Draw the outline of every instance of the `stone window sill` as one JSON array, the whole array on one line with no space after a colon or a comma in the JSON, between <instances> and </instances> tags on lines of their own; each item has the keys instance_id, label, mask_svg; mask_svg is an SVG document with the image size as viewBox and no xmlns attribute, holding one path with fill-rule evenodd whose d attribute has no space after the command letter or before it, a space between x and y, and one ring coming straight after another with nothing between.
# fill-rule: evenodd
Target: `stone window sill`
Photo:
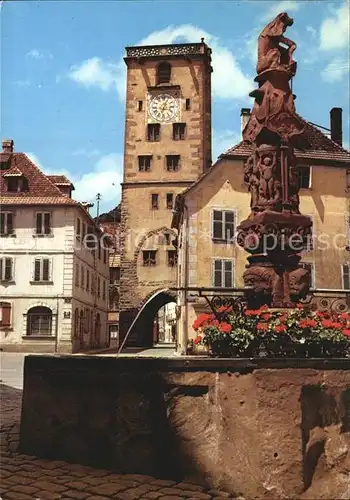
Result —
<instances>
[{"instance_id":1,"label":"stone window sill","mask_svg":"<svg viewBox=\"0 0 350 500\"><path fill-rule=\"evenodd\" d=\"M30 284L33 285L53 285L53 281L30 281Z\"/></svg>"},{"instance_id":2,"label":"stone window sill","mask_svg":"<svg viewBox=\"0 0 350 500\"><path fill-rule=\"evenodd\" d=\"M235 243L235 239L231 240L228 240L220 238L215 238L213 237L212 239L213 243L229 244L231 245Z\"/></svg>"},{"instance_id":3,"label":"stone window sill","mask_svg":"<svg viewBox=\"0 0 350 500\"><path fill-rule=\"evenodd\" d=\"M52 238L55 236L51 233L47 234L33 234L32 237L35 238Z\"/></svg>"},{"instance_id":4,"label":"stone window sill","mask_svg":"<svg viewBox=\"0 0 350 500\"><path fill-rule=\"evenodd\" d=\"M13 326L12 328L9 324L8 326L4 325L0 325L0 331L13 331Z\"/></svg>"},{"instance_id":5,"label":"stone window sill","mask_svg":"<svg viewBox=\"0 0 350 500\"><path fill-rule=\"evenodd\" d=\"M51 335L50 336L40 335L23 335L22 338L24 340L49 340L53 341L55 340L55 336Z\"/></svg>"},{"instance_id":6,"label":"stone window sill","mask_svg":"<svg viewBox=\"0 0 350 500\"><path fill-rule=\"evenodd\" d=\"M5 234L0 234L0 237L9 238L15 238L17 237L15 233L3 233Z\"/></svg>"},{"instance_id":7,"label":"stone window sill","mask_svg":"<svg viewBox=\"0 0 350 500\"><path fill-rule=\"evenodd\" d=\"M6 285L15 284L15 280L11 279L12 280L0 280L0 283L5 286Z\"/></svg>"}]
</instances>

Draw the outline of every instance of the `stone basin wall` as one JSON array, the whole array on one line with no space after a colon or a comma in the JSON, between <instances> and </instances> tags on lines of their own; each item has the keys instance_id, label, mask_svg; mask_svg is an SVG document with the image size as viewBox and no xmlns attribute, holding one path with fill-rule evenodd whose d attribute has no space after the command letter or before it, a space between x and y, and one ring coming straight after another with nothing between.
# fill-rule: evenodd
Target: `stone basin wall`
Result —
<instances>
[{"instance_id":1,"label":"stone basin wall","mask_svg":"<svg viewBox=\"0 0 350 500\"><path fill-rule=\"evenodd\" d=\"M184 359L48 356L26 356L20 443L20 450L25 453L112 469L118 472L147 474L162 478L197 481L212 488L219 488L246 498L298 498L319 499L350 498L350 359L334 360L292 360Z\"/></svg>"}]
</instances>

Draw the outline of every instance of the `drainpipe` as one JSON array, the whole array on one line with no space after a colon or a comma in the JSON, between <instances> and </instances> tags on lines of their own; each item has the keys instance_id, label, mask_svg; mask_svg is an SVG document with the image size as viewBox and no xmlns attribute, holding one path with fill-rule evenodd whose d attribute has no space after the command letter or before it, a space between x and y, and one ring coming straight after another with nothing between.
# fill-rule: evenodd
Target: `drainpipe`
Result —
<instances>
[{"instance_id":1,"label":"drainpipe","mask_svg":"<svg viewBox=\"0 0 350 500\"><path fill-rule=\"evenodd\" d=\"M188 292L187 290L188 286L189 246L189 218L187 205L184 203L183 209L184 211L184 221L185 231L183 235L183 239L184 251L183 253L184 257L184 282L185 292L181 292L181 297L184 304L184 319L182 323L182 336L180 344L178 347L180 354L185 355L187 350L188 332Z\"/></svg>"},{"instance_id":2,"label":"drainpipe","mask_svg":"<svg viewBox=\"0 0 350 500\"><path fill-rule=\"evenodd\" d=\"M58 351L58 331L59 313L59 300L57 296L56 301L56 317L55 334L55 351L53 352L57 353Z\"/></svg>"}]
</instances>

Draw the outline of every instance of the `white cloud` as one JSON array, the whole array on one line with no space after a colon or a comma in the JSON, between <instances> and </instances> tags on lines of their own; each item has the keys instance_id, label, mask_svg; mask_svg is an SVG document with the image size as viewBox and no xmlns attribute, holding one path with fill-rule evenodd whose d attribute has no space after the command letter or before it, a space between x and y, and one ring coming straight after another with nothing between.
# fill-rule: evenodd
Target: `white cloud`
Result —
<instances>
[{"instance_id":1,"label":"white cloud","mask_svg":"<svg viewBox=\"0 0 350 500\"><path fill-rule=\"evenodd\" d=\"M239 143L242 139L241 133L236 131L231 130L227 130L219 131L213 130L213 163L218 157L218 156L226 152L230 148Z\"/></svg>"},{"instance_id":2,"label":"white cloud","mask_svg":"<svg viewBox=\"0 0 350 500\"><path fill-rule=\"evenodd\" d=\"M315 38L317 35L317 31L313 26L309 25L306 28L306 30L310 33L313 38Z\"/></svg>"},{"instance_id":3,"label":"white cloud","mask_svg":"<svg viewBox=\"0 0 350 500\"><path fill-rule=\"evenodd\" d=\"M273 2L270 7L266 12L263 17L264 22L265 21L272 21L279 13L286 12L295 12L299 10L302 6L302 5L303 4L293 0L284 0L286 1L277 2Z\"/></svg>"},{"instance_id":4,"label":"white cloud","mask_svg":"<svg viewBox=\"0 0 350 500\"><path fill-rule=\"evenodd\" d=\"M51 59L52 57L51 52L50 54L47 50L43 51L36 49L32 49L25 55L30 58L39 60L40 59L49 58Z\"/></svg>"},{"instance_id":5,"label":"white cloud","mask_svg":"<svg viewBox=\"0 0 350 500\"><path fill-rule=\"evenodd\" d=\"M329 83L333 83L341 80L344 76L348 75L350 70L349 63L348 59L338 57L333 59L325 68L321 73L323 80Z\"/></svg>"},{"instance_id":6,"label":"white cloud","mask_svg":"<svg viewBox=\"0 0 350 500\"><path fill-rule=\"evenodd\" d=\"M101 151L95 148L96 149L91 149L91 150L83 148L81 148L72 152L72 155L75 156L84 156L88 158L99 156L102 154Z\"/></svg>"},{"instance_id":7,"label":"white cloud","mask_svg":"<svg viewBox=\"0 0 350 500\"><path fill-rule=\"evenodd\" d=\"M114 153L101 156L94 166L92 170L82 175L77 175L74 171L70 171L66 169L55 170L46 167L42 165L38 157L35 153L30 152L25 154L44 172L48 175L64 175L74 184L75 190L71 196L78 201L95 203L97 193L101 193L100 209L100 213L110 210L118 204L120 200L120 184L122 181L122 173L123 159L122 155Z\"/></svg>"},{"instance_id":8,"label":"white cloud","mask_svg":"<svg viewBox=\"0 0 350 500\"><path fill-rule=\"evenodd\" d=\"M338 9L334 11L333 16L327 18L322 22L320 30L320 49L325 51L330 50L335 50L349 47L349 2L345 1L344 5Z\"/></svg>"},{"instance_id":9,"label":"white cloud","mask_svg":"<svg viewBox=\"0 0 350 500\"><path fill-rule=\"evenodd\" d=\"M19 80L14 83L19 87L29 87L31 84L30 80L28 79L24 80Z\"/></svg>"},{"instance_id":10,"label":"white cloud","mask_svg":"<svg viewBox=\"0 0 350 500\"><path fill-rule=\"evenodd\" d=\"M121 69L121 65L109 62L106 62L97 57L94 57L82 62L81 64L72 66L68 74L69 78L86 87L97 87L104 91L108 91L112 88L116 88L119 92L119 85Z\"/></svg>"},{"instance_id":11,"label":"white cloud","mask_svg":"<svg viewBox=\"0 0 350 500\"><path fill-rule=\"evenodd\" d=\"M212 63L214 71L212 75L212 86L214 96L224 99L239 99L247 96L253 85L251 77L244 74L232 52L216 37L195 26L189 25L169 26L162 30L153 32L135 45L153 45L171 44L175 42L199 42L203 36L206 42L213 50ZM121 101L125 100L126 72L125 64L122 60L118 63L106 62L97 57L93 57L71 68L68 74L69 78L78 83L87 87L97 87L105 91L116 88Z\"/></svg>"},{"instance_id":12,"label":"white cloud","mask_svg":"<svg viewBox=\"0 0 350 500\"><path fill-rule=\"evenodd\" d=\"M212 49L212 64L213 68L212 79L212 83L213 95L219 98L226 99L237 99L246 97L251 90L253 85L251 77L244 74L239 66L235 57L231 51L223 45L219 38L193 25L188 24L177 26L169 26L162 30L154 32L136 45L153 45L171 44L177 42L198 43L203 36L205 41Z\"/></svg>"}]
</instances>

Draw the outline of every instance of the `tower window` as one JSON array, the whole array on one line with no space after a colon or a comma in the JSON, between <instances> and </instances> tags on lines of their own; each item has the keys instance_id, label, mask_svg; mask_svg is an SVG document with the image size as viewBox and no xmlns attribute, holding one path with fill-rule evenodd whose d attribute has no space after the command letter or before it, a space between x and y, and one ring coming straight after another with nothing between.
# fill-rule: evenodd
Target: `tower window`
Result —
<instances>
[{"instance_id":1,"label":"tower window","mask_svg":"<svg viewBox=\"0 0 350 500\"><path fill-rule=\"evenodd\" d=\"M168 256L167 262L168 260L168 266L171 267L175 267L177 264L177 251L175 250L168 250L167 253L167 258Z\"/></svg>"},{"instance_id":2,"label":"tower window","mask_svg":"<svg viewBox=\"0 0 350 500\"><path fill-rule=\"evenodd\" d=\"M137 108L139 112L143 110L143 102L144 101L140 100L138 102L138 108Z\"/></svg>"},{"instance_id":3,"label":"tower window","mask_svg":"<svg viewBox=\"0 0 350 500\"><path fill-rule=\"evenodd\" d=\"M147 140L150 141L159 141L160 139L160 124L148 124L147 127Z\"/></svg>"},{"instance_id":4,"label":"tower window","mask_svg":"<svg viewBox=\"0 0 350 500\"><path fill-rule=\"evenodd\" d=\"M152 157L153 156L149 155L138 156L139 170L140 171L150 171L151 169L151 161Z\"/></svg>"},{"instance_id":5,"label":"tower window","mask_svg":"<svg viewBox=\"0 0 350 500\"><path fill-rule=\"evenodd\" d=\"M157 85L166 83L170 83L171 73L171 65L167 62L162 62L158 65L157 70Z\"/></svg>"},{"instance_id":6,"label":"tower window","mask_svg":"<svg viewBox=\"0 0 350 500\"><path fill-rule=\"evenodd\" d=\"M158 209L159 207L159 195L157 194L152 194L151 197L151 203L152 209Z\"/></svg>"},{"instance_id":7,"label":"tower window","mask_svg":"<svg viewBox=\"0 0 350 500\"><path fill-rule=\"evenodd\" d=\"M156 264L156 250L147 250L143 251L143 266L149 267L157 265Z\"/></svg>"},{"instance_id":8,"label":"tower window","mask_svg":"<svg viewBox=\"0 0 350 500\"><path fill-rule=\"evenodd\" d=\"M180 155L167 155L166 158L166 166L168 171L178 171L180 167Z\"/></svg>"},{"instance_id":9,"label":"tower window","mask_svg":"<svg viewBox=\"0 0 350 500\"><path fill-rule=\"evenodd\" d=\"M28 191L28 183L27 179L22 176L9 176L7 179L7 191L10 192L24 192Z\"/></svg>"},{"instance_id":10,"label":"tower window","mask_svg":"<svg viewBox=\"0 0 350 500\"><path fill-rule=\"evenodd\" d=\"M185 108L186 110L190 110L191 106L191 102L189 98L187 98L185 102Z\"/></svg>"},{"instance_id":11,"label":"tower window","mask_svg":"<svg viewBox=\"0 0 350 500\"><path fill-rule=\"evenodd\" d=\"M174 123L173 126L173 140L184 140L185 138L186 123Z\"/></svg>"},{"instance_id":12,"label":"tower window","mask_svg":"<svg viewBox=\"0 0 350 500\"><path fill-rule=\"evenodd\" d=\"M296 175L299 183L299 188L302 189L309 189L311 186L311 170L309 166L298 166L295 170Z\"/></svg>"},{"instance_id":13,"label":"tower window","mask_svg":"<svg viewBox=\"0 0 350 500\"><path fill-rule=\"evenodd\" d=\"M166 196L166 205L167 209L168 209L172 210L173 208L173 193L167 193Z\"/></svg>"}]
</instances>

